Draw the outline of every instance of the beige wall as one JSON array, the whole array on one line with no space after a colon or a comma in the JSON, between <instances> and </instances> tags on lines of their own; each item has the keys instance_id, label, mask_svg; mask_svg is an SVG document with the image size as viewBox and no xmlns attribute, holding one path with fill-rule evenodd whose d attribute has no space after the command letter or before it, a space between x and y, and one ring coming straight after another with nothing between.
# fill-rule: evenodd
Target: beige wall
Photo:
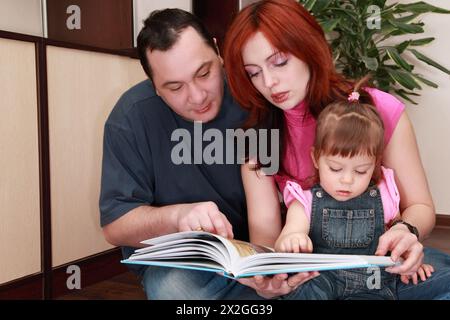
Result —
<instances>
[{"instance_id":1,"label":"beige wall","mask_svg":"<svg viewBox=\"0 0 450 320\"><path fill-rule=\"evenodd\" d=\"M43 36L42 12L41 7L41 0L0 0L0 30L4 30L14 32L38 36Z\"/></svg>"},{"instance_id":2,"label":"beige wall","mask_svg":"<svg viewBox=\"0 0 450 320\"><path fill-rule=\"evenodd\" d=\"M34 44L12 40L0 39L0 115L0 258L0 284L41 271L39 178L36 75L35 52Z\"/></svg>"},{"instance_id":3,"label":"beige wall","mask_svg":"<svg viewBox=\"0 0 450 320\"><path fill-rule=\"evenodd\" d=\"M54 47L48 47L48 84L50 155L53 266L57 266L112 248L104 239L99 223L99 197L102 153L103 127L107 117L120 95L130 87L146 78L138 60L119 56Z\"/></svg>"},{"instance_id":4,"label":"beige wall","mask_svg":"<svg viewBox=\"0 0 450 320\"><path fill-rule=\"evenodd\" d=\"M188 11L192 12L192 0L133 0L134 16L134 44L136 47L136 42L137 36L143 26L143 20L145 20L151 12L158 9L169 8L179 8Z\"/></svg>"},{"instance_id":5,"label":"beige wall","mask_svg":"<svg viewBox=\"0 0 450 320\"><path fill-rule=\"evenodd\" d=\"M415 71L422 74L427 78L439 85L438 89L431 88L424 85L420 96L413 99L419 104L416 106L406 101L407 112L414 126L423 162L434 200L437 213L444 214L450 214L450 194L449 190L450 172L450 76L430 66L421 63L416 65ZM425 14L422 20L425 24L425 34L413 35L412 38L435 37L435 41L428 45L415 48L450 70L450 63L449 57L450 51L450 15L434 14ZM450 10L450 0L427 0L426 3L445 8ZM402 0L398 2L407 3L412 1Z\"/></svg>"}]
</instances>

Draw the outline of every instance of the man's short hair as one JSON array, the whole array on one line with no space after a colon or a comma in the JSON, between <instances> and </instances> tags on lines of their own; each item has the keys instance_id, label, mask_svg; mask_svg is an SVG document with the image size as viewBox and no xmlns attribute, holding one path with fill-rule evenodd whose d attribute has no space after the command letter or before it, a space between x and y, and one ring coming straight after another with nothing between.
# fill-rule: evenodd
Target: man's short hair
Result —
<instances>
[{"instance_id":1,"label":"man's short hair","mask_svg":"<svg viewBox=\"0 0 450 320\"><path fill-rule=\"evenodd\" d=\"M144 22L144 26L139 33L137 40L137 44L138 52L141 64L147 76L151 79L153 75L146 53L148 49L151 51L155 50L166 51L170 49L178 40L181 32L188 27L194 28L204 40L206 44L212 48L219 55L217 47L207 29L197 17L189 12L180 9L172 8L171 9L157 10L153 11Z\"/></svg>"}]
</instances>

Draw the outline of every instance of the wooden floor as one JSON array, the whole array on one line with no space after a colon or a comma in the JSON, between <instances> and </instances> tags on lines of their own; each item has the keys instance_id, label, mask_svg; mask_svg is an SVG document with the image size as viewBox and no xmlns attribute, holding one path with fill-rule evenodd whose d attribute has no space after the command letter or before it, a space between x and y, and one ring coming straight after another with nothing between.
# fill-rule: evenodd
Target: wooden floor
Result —
<instances>
[{"instance_id":1,"label":"wooden floor","mask_svg":"<svg viewBox=\"0 0 450 320\"><path fill-rule=\"evenodd\" d=\"M137 276L130 272L127 272L109 279L87 287L64 296L58 297L57 300L133 300L145 300L146 298L145 294L138 280Z\"/></svg>"},{"instance_id":2,"label":"wooden floor","mask_svg":"<svg viewBox=\"0 0 450 320\"><path fill-rule=\"evenodd\" d=\"M127 272L110 279L82 289L67 295L56 298L62 300L89 300L93 299L100 300L109 300L113 299L124 300L143 300L147 298L137 278L134 274ZM430 238L424 242L424 246L437 248L450 254L450 227L436 227Z\"/></svg>"}]
</instances>

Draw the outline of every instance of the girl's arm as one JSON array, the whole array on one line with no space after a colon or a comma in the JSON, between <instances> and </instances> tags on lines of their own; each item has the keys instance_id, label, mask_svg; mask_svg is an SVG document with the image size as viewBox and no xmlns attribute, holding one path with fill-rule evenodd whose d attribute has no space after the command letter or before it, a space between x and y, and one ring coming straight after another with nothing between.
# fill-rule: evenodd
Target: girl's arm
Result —
<instances>
[{"instance_id":1,"label":"girl's arm","mask_svg":"<svg viewBox=\"0 0 450 320\"><path fill-rule=\"evenodd\" d=\"M396 182L400 195L400 203L401 219L417 227L418 229L421 241L428 237L434 227L435 221L435 211L433 202L420 156L413 128L406 112L403 112L390 141L386 148L383 160L383 164L387 167L394 169Z\"/></svg>"},{"instance_id":2,"label":"girl's arm","mask_svg":"<svg viewBox=\"0 0 450 320\"><path fill-rule=\"evenodd\" d=\"M243 183L245 191L247 205L250 242L261 245L273 247L281 231L282 226L280 210L280 201L274 178L271 176L266 176L260 171L253 170L254 165L247 163L241 166L241 171Z\"/></svg>"},{"instance_id":3,"label":"girl's arm","mask_svg":"<svg viewBox=\"0 0 450 320\"><path fill-rule=\"evenodd\" d=\"M310 223L305 213L305 208L298 200L294 200L290 205L287 212L286 223L275 245L275 250L283 252L304 252L308 253L313 251L313 245L308 235L309 231Z\"/></svg>"},{"instance_id":4,"label":"girl's arm","mask_svg":"<svg viewBox=\"0 0 450 320\"><path fill-rule=\"evenodd\" d=\"M285 225L282 231L282 234L297 233L301 233L308 234L309 232L310 223L305 213L305 208L298 200L294 200L289 207L287 212L286 221Z\"/></svg>"}]
</instances>

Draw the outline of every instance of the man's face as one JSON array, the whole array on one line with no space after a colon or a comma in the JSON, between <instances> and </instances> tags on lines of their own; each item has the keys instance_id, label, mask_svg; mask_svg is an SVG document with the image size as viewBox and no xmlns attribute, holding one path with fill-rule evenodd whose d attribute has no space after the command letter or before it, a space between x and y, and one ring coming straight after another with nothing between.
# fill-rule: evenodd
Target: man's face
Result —
<instances>
[{"instance_id":1,"label":"man's face","mask_svg":"<svg viewBox=\"0 0 450 320\"><path fill-rule=\"evenodd\" d=\"M172 110L182 117L188 120L207 122L215 118L219 112L223 97L223 73L221 60L212 48L207 45L195 29L188 27L180 33L180 37L173 47L167 51L163 51L155 50L151 52L147 50L147 57L153 73L153 82L158 95L167 103Z\"/></svg>"}]
</instances>

